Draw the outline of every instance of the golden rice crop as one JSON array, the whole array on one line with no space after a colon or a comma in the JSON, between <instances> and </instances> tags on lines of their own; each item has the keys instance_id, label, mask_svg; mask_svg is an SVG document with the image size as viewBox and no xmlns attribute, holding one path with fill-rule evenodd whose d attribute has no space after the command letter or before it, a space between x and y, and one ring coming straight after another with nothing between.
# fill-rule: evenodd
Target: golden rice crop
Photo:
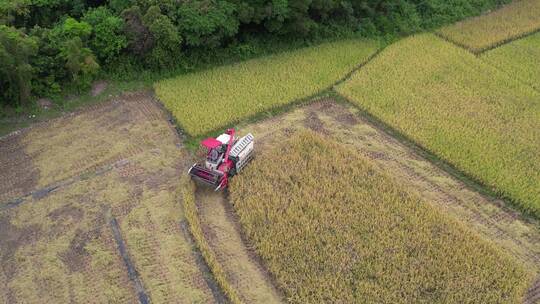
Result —
<instances>
[{"instance_id":1,"label":"golden rice crop","mask_svg":"<svg viewBox=\"0 0 540 304\"><path fill-rule=\"evenodd\" d=\"M254 115L314 94L331 85L349 72L356 66L367 60L378 48L378 42L367 40L346 40L288 52L196 73L183 75L156 83L155 90L158 97L173 114L181 126L192 136L201 135Z\"/></svg>"},{"instance_id":2,"label":"golden rice crop","mask_svg":"<svg viewBox=\"0 0 540 304\"><path fill-rule=\"evenodd\" d=\"M358 153L312 133L303 131L259 156L250 166L231 182L230 196L249 240L291 303L519 303L531 277L514 260L455 221L448 218L429 204L403 189L392 179L378 170Z\"/></svg>"},{"instance_id":3,"label":"golden rice crop","mask_svg":"<svg viewBox=\"0 0 540 304\"><path fill-rule=\"evenodd\" d=\"M498 193L513 200L526 210L540 217L540 131L540 96L539 92L482 61L470 53L430 34L407 38L389 47L367 65L353 75L350 80L339 86L337 90L351 101L474 178L484 183Z\"/></svg>"},{"instance_id":4,"label":"golden rice crop","mask_svg":"<svg viewBox=\"0 0 540 304\"><path fill-rule=\"evenodd\" d=\"M517 38L540 29L540 0L517 0L499 9L488 14L465 20L443 28L437 32L449 40L466 47L475 52L480 52L487 49L492 48L509 40Z\"/></svg>"},{"instance_id":5,"label":"golden rice crop","mask_svg":"<svg viewBox=\"0 0 540 304\"><path fill-rule=\"evenodd\" d=\"M520 39L487 52L483 54L481 58L493 65L510 74L511 77L519 79L533 86L535 89L540 90L540 33L537 33L528 37Z\"/></svg>"}]
</instances>

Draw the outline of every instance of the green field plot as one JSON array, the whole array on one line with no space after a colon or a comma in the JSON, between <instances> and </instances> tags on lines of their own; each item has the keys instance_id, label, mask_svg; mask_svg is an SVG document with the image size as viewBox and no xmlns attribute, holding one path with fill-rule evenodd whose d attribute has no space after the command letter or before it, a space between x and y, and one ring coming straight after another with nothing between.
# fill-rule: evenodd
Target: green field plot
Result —
<instances>
[{"instance_id":1,"label":"green field plot","mask_svg":"<svg viewBox=\"0 0 540 304\"><path fill-rule=\"evenodd\" d=\"M481 57L487 62L510 74L511 77L517 78L533 86L535 89L540 90L540 33L538 33L525 38L520 39L485 53Z\"/></svg>"},{"instance_id":2,"label":"green field plot","mask_svg":"<svg viewBox=\"0 0 540 304\"><path fill-rule=\"evenodd\" d=\"M540 0L518 0L497 10L485 15L465 20L443 28L437 32L449 40L468 48L474 52L478 52L495 47L509 40L517 38L540 29Z\"/></svg>"},{"instance_id":3,"label":"green field plot","mask_svg":"<svg viewBox=\"0 0 540 304\"><path fill-rule=\"evenodd\" d=\"M241 63L217 68L198 73L184 75L159 82L155 86L157 96L173 114L184 129L192 136L201 135L254 115L314 94L328 87L351 71L354 67L366 61L378 49L378 42L365 40L349 40L332 43L328 43L317 46L252 60Z\"/></svg>"},{"instance_id":4,"label":"green field plot","mask_svg":"<svg viewBox=\"0 0 540 304\"><path fill-rule=\"evenodd\" d=\"M308 131L300 131L262 154L240 175L233 180L231 187L231 200L249 240L291 303L520 303L531 277L517 262L455 221L451 220L427 203L405 190L394 180L375 168L372 163L354 151Z\"/></svg>"},{"instance_id":5,"label":"green field plot","mask_svg":"<svg viewBox=\"0 0 540 304\"><path fill-rule=\"evenodd\" d=\"M338 91L359 106L471 176L481 181L500 194L510 198L526 210L540 217L540 131L540 93L532 88L483 62L470 53L432 35L426 34L405 39L389 47L366 66L352 76L350 80L338 87Z\"/></svg>"}]
</instances>

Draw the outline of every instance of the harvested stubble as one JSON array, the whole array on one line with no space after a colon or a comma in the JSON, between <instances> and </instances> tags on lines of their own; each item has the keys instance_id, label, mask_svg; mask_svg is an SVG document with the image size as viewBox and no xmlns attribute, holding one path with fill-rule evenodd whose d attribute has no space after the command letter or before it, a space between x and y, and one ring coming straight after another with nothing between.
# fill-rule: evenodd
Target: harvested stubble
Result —
<instances>
[{"instance_id":1,"label":"harvested stubble","mask_svg":"<svg viewBox=\"0 0 540 304\"><path fill-rule=\"evenodd\" d=\"M424 34L405 39L389 47L367 65L353 75L350 80L338 87L338 91L354 103L474 178L482 182L500 195L510 198L525 210L540 217L540 131L540 93L532 88L480 60L470 53L430 34Z\"/></svg>"},{"instance_id":2,"label":"harvested stubble","mask_svg":"<svg viewBox=\"0 0 540 304\"><path fill-rule=\"evenodd\" d=\"M183 177L181 181L183 203L183 207L186 219L189 225L191 233L197 246L220 288L232 304L241 304L242 302L237 291L227 279L227 276L223 267L219 262L215 254L208 243L203 233L199 217L197 213L197 208L195 200L195 184L187 178Z\"/></svg>"},{"instance_id":3,"label":"harvested stubble","mask_svg":"<svg viewBox=\"0 0 540 304\"><path fill-rule=\"evenodd\" d=\"M215 299L205 279L207 274L198 267L193 246L181 232L179 223L185 218L179 202L179 180L187 153L177 147L180 143L161 111L146 95L136 95L129 102L113 103L33 129L23 139L30 142L24 148L33 150L34 158L21 160L34 163L41 170L41 184L79 174L89 168L120 159L122 164L102 174L84 174L82 179L70 184L64 184L44 197L29 197L19 206L0 210L0 303L137 303L136 295L108 223L110 215L118 220L121 235L131 260L148 296L153 303L209 303ZM107 142L115 144L107 150Z\"/></svg>"},{"instance_id":4,"label":"harvested stubble","mask_svg":"<svg viewBox=\"0 0 540 304\"><path fill-rule=\"evenodd\" d=\"M354 67L366 61L378 48L378 42L367 40L346 40L288 52L196 73L184 75L157 83L154 87L159 98L172 113L186 132L193 136L201 135L265 111L288 104L296 100L315 94L321 90L328 87L351 71Z\"/></svg>"},{"instance_id":5,"label":"harvested stubble","mask_svg":"<svg viewBox=\"0 0 540 304\"><path fill-rule=\"evenodd\" d=\"M355 152L314 134L301 131L260 156L244 172L233 180L231 187L231 198L247 236L292 303L519 303L531 277L514 260L455 221L449 219L425 202L405 191L393 180L377 170L366 160Z\"/></svg>"},{"instance_id":6,"label":"harvested stubble","mask_svg":"<svg viewBox=\"0 0 540 304\"><path fill-rule=\"evenodd\" d=\"M519 79L529 84L540 91L540 33L538 33L522 39L520 39L485 53L480 57L492 65L497 67L510 74L511 77Z\"/></svg>"},{"instance_id":7,"label":"harvested stubble","mask_svg":"<svg viewBox=\"0 0 540 304\"><path fill-rule=\"evenodd\" d=\"M472 51L477 53L500 45L510 40L518 38L540 29L540 0L517 0L497 10L485 15L465 20L443 28L437 32L447 39L468 48Z\"/></svg>"}]
</instances>

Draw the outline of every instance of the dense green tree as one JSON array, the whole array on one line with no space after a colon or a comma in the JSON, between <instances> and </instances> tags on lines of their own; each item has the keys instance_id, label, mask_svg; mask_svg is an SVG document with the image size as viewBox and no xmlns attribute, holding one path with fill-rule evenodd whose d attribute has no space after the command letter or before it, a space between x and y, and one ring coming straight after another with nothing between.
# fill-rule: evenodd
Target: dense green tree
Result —
<instances>
[{"instance_id":1,"label":"dense green tree","mask_svg":"<svg viewBox=\"0 0 540 304\"><path fill-rule=\"evenodd\" d=\"M234 54L238 56L260 52L267 38L286 42L290 40L306 41L353 32L364 35L396 34L400 35L434 27L480 13L511 0L180 0L0 0L0 23L3 27L1 98L12 103L28 100L31 92L37 96L58 94L61 87L86 85L96 74L100 65L129 74L135 68L165 69L182 64L192 66L212 58L219 58ZM10 54L18 51L18 47L22 51L13 59ZM15 65L16 73L9 72Z\"/></svg>"},{"instance_id":2,"label":"dense green tree","mask_svg":"<svg viewBox=\"0 0 540 304\"><path fill-rule=\"evenodd\" d=\"M65 61L65 65L71 76L74 83L80 86L87 86L99 70L100 66L96 61L94 56L91 50L83 46L82 40L77 36L62 43L60 55Z\"/></svg>"},{"instance_id":3,"label":"dense green tree","mask_svg":"<svg viewBox=\"0 0 540 304\"><path fill-rule=\"evenodd\" d=\"M200 46L215 47L220 45L223 40L234 36L238 33L239 21L235 15L236 9L234 5L226 1L215 0L207 0L203 1L186 1L181 4L178 10L179 27L186 40L186 44L193 46Z\"/></svg>"},{"instance_id":4,"label":"dense green tree","mask_svg":"<svg viewBox=\"0 0 540 304\"><path fill-rule=\"evenodd\" d=\"M150 67L157 68L164 68L172 66L178 61L178 55L181 54L181 47L182 39L179 34L178 30L167 16L162 14L159 6L151 6L143 18L143 22L147 26L151 33L155 42L153 47L146 61Z\"/></svg>"},{"instance_id":5,"label":"dense green tree","mask_svg":"<svg viewBox=\"0 0 540 304\"><path fill-rule=\"evenodd\" d=\"M123 19L113 15L111 11L105 7L102 6L97 8L87 11L82 19L85 22L91 25L93 29L89 44L100 61L107 63L111 62L127 45L127 37L123 34L124 27L124 23Z\"/></svg>"},{"instance_id":6,"label":"dense green tree","mask_svg":"<svg viewBox=\"0 0 540 304\"><path fill-rule=\"evenodd\" d=\"M129 52L140 57L145 56L154 46L154 37L150 31L150 29L144 24L142 14L140 8L137 6L133 6L122 11L122 16L125 22L125 32L128 39L128 46Z\"/></svg>"},{"instance_id":7,"label":"dense green tree","mask_svg":"<svg viewBox=\"0 0 540 304\"><path fill-rule=\"evenodd\" d=\"M29 102L31 91L31 82L34 75L34 70L30 64L30 58L36 54L37 50L37 41L14 28L0 25L0 96L4 102L15 102L22 104Z\"/></svg>"}]
</instances>

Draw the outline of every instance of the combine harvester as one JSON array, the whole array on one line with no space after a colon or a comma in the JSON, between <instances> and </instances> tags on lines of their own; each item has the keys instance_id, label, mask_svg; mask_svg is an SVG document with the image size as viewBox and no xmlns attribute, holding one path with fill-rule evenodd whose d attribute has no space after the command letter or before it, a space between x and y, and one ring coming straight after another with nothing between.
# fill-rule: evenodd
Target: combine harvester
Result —
<instances>
[{"instance_id":1,"label":"combine harvester","mask_svg":"<svg viewBox=\"0 0 540 304\"><path fill-rule=\"evenodd\" d=\"M235 138L235 129L228 129L225 133L215 138L208 138L202 141L201 145L207 149L207 156L204 165L194 164L188 171L191 176L198 180L215 188L215 192L228 186L228 179L241 171L245 166L253 157L254 143L254 136L250 133L239 139Z\"/></svg>"}]
</instances>

